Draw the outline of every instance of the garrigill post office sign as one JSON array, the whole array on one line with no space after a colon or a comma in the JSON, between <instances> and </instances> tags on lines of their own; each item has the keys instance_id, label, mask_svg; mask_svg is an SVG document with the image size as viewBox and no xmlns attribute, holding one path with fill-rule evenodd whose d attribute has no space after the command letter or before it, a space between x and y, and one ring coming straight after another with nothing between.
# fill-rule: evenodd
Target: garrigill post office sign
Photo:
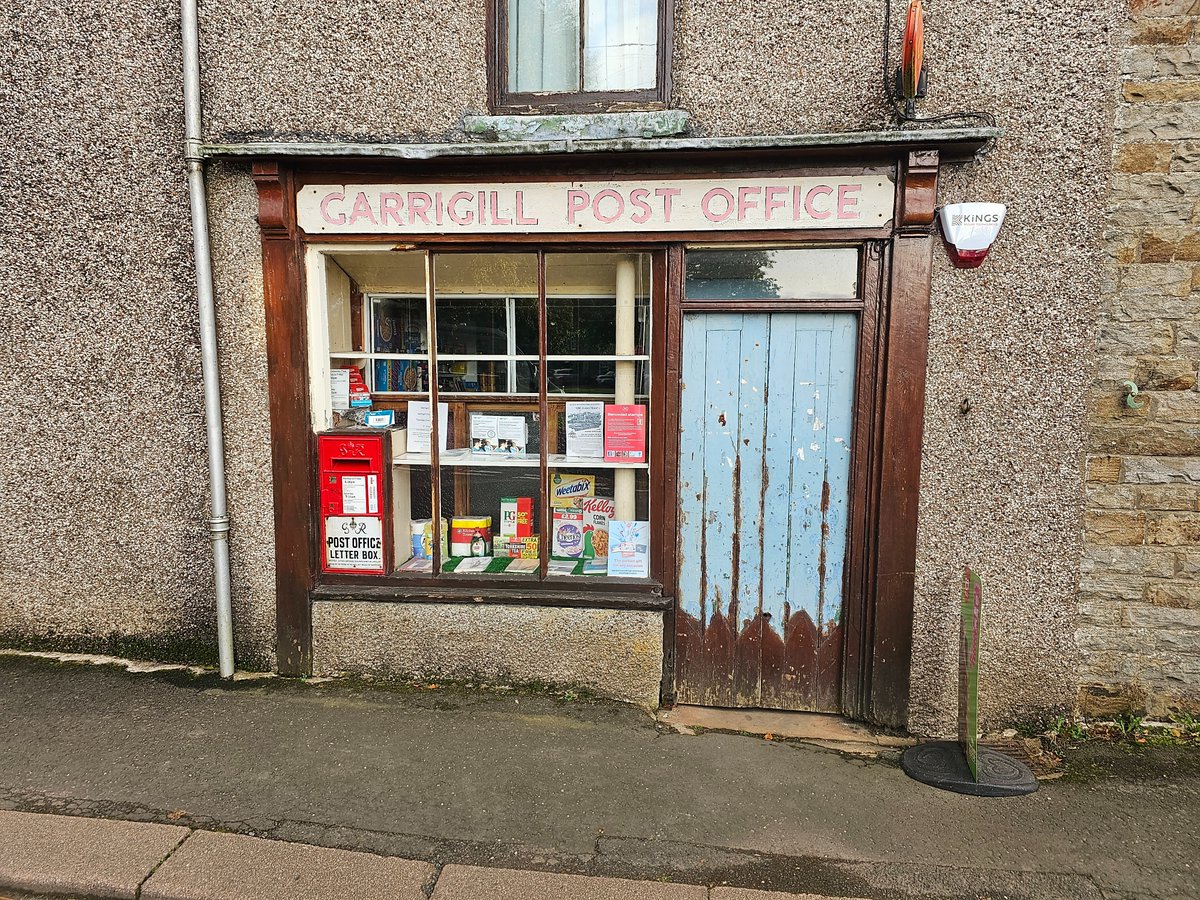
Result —
<instances>
[{"instance_id":1,"label":"garrigill post office sign","mask_svg":"<svg viewBox=\"0 0 1200 900\"><path fill-rule=\"evenodd\" d=\"M657 232L880 227L892 219L894 184L890 177L824 177L578 182L305 185L296 195L299 225L308 234L469 234L604 232Z\"/></svg>"}]
</instances>

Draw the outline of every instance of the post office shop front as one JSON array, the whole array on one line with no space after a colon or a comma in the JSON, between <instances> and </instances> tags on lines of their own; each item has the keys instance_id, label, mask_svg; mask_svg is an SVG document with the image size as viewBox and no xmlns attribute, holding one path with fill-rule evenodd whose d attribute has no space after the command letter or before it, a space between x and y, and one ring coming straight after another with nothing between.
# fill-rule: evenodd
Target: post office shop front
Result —
<instances>
[{"instance_id":1,"label":"post office shop front","mask_svg":"<svg viewBox=\"0 0 1200 900\"><path fill-rule=\"evenodd\" d=\"M264 262L275 503L279 668L291 674L350 672L422 677L503 679L569 685L645 705L669 702L829 711L903 727L907 708L934 197L940 165L970 157L987 136L967 131L863 134L833 147L821 137L590 142L587 152L519 153L474 145L427 145L420 160L408 147L317 157L303 147L254 161Z\"/></svg>"}]
</instances>

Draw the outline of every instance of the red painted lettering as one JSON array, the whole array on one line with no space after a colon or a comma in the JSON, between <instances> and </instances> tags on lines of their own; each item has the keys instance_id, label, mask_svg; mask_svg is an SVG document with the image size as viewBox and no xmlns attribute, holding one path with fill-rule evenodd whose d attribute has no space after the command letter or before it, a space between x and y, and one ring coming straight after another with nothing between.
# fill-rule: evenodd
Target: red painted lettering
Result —
<instances>
[{"instance_id":1,"label":"red painted lettering","mask_svg":"<svg viewBox=\"0 0 1200 900\"><path fill-rule=\"evenodd\" d=\"M672 205L674 197L678 196L682 193L682 189L676 188L657 188L654 193L656 197L661 197L663 200L664 223L670 223L672 215Z\"/></svg>"},{"instance_id":2,"label":"red painted lettering","mask_svg":"<svg viewBox=\"0 0 1200 900\"><path fill-rule=\"evenodd\" d=\"M418 216L425 225L432 225L427 213L432 205L432 198L427 192L408 192L407 201L409 212L409 224L415 224Z\"/></svg>"},{"instance_id":3,"label":"red painted lettering","mask_svg":"<svg viewBox=\"0 0 1200 900\"><path fill-rule=\"evenodd\" d=\"M774 210L783 208L786 204L786 200L776 200L774 195L781 194L786 194L788 189L785 187L776 185L764 188L764 216L767 221L771 221Z\"/></svg>"},{"instance_id":4,"label":"red painted lettering","mask_svg":"<svg viewBox=\"0 0 1200 900\"><path fill-rule=\"evenodd\" d=\"M838 219L860 219L860 213L856 210L849 210L850 206L857 206L859 200L858 196L849 196L851 192L858 193L861 189L861 185L838 185L837 215Z\"/></svg>"},{"instance_id":5,"label":"red painted lettering","mask_svg":"<svg viewBox=\"0 0 1200 900\"><path fill-rule=\"evenodd\" d=\"M646 201L650 193L648 189L642 188L636 188L631 191L630 196L630 204L640 211L631 215L631 221L636 224L643 224L649 220L652 214L652 210Z\"/></svg>"},{"instance_id":6,"label":"red painted lettering","mask_svg":"<svg viewBox=\"0 0 1200 900\"><path fill-rule=\"evenodd\" d=\"M567 220L569 224L575 224L575 218L577 213L587 207L590 202L590 196L587 191L576 189L569 189L567 195Z\"/></svg>"},{"instance_id":7,"label":"red painted lettering","mask_svg":"<svg viewBox=\"0 0 1200 900\"><path fill-rule=\"evenodd\" d=\"M381 192L380 197L380 218L385 225L390 220L397 226L402 226L401 209L403 201L400 194L393 192Z\"/></svg>"},{"instance_id":8,"label":"red painted lettering","mask_svg":"<svg viewBox=\"0 0 1200 900\"><path fill-rule=\"evenodd\" d=\"M339 192L334 192L326 195L321 201L320 206L320 211L322 216L327 223L334 225L342 225L346 224L346 214L340 212L336 214L336 217L330 215L329 204L334 201L344 201L345 195Z\"/></svg>"},{"instance_id":9,"label":"red painted lettering","mask_svg":"<svg viewBox=\"0 0 1200 900\"><path fill-rule=\"evenodd\" d=\"M491 224L499 226L512 224L512 218L501 218L499 215L499 200L497 191L490 192L492 212L491 213Z\"/></svg>"},{"instance_id":10,"label":"red painted lettering","mask_svg":"<svg viewBox=\"0 0 1200 900\"><path fill-rule=\"evenodd\" d=\"M350 217L349 222L352 225L361 218L365 218L369 220L372 225L378 226L379 223L375 216L365 192L359 192L356 197Z\"/></svg>"},{"instance_id":11,"label":"red painted lettering","mask_svg":"<svg viewBox=\"0 0 1200 900\"><path fill-rule=\"evenodd\" d=\"M539 224L539 219L535 217L529 218L525 218L523 207L523 190L517 190L515 194L515 209L516 223L519 225L535 225Z\"/></svg>"},{"instance_id":12,"label":"red painted lettering","mask_svg":"<svg viewBox=\"0 0 1200 900\"><path fill-rule=\"evenodd\" d=\"M739 186L737 192L737 219L739 222L744 221L748 210L758 207L758 200L753 197L761 192L761 187Z\"/></svg>"},{"instance_id":13,"label":"red painted lettering","mask_svg":"<svg viewBox=\"0 0 1200 900\"><path fill-rule=\"evenodd\" d=\"M451 221L459 225L470 225L474 220L474 215L472 211L458 212L458 206L463 202L471 202L473 198L471 192L461 191L452 195L447 205L447 213Z\"/></svg>"},{"instance_id":14,"label":"red painted lettering","mask_svg":"<svg viewBox=\"0 0 1200 900\"><path fill-rule=\"evenodd\" d=\"M829 218L832 214L832 209L818 210L815 205L815 199L818 195L827 196L833 194L833 189L828 186L818 186L809 190L805 199L804 204L805 211L812 219L821 220Z\"/></svg>"},{"instance_id":15,"label":"red painted lettering","mask_svg":"<svg viewBox=\"0 0 1200 900\"><path fill-rule=\"evenodd\" d=\"M735 207L734 197L728 190L721 188L713 188L704 195L701 202L702 212L707 219L712 222L722 222L729 218ZM722 197L726 205L722 213L715 213L711 207L712 200L718 196Z\"/></svg>"},{"instance_id":16,"label":"red painted lettering","mask_svg":"<svg viewBox=\"0 0 1200 900\"><path fill-rule=\"evenodd\" d=\"M606 224L612 223L623 215L625 206L623 198L617 190L606 189L597 193L592 204L593 216L600 222ZM616 202L614 211L610 216L601 211L601 201L610 199Z\"/></svg>"}]
</instances>

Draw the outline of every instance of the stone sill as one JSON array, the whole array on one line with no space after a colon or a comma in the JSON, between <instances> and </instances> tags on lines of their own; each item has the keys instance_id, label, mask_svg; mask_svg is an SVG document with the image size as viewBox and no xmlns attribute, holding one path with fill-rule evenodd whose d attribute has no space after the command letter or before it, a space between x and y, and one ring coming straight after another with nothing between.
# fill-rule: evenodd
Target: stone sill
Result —
<instances>
[{"instance_id":1,"label":"stone sill","mask_svg":"<svg viewBox=\"0 0 1200 900\"><path fill-rule=\"evenodd\" d=\"M686 134L689 116L684 110L662 110L580 114L542 115L507 115L467 116L464 121L464 129L469 137L489 141L616 140L631 138L653 139L678 136Z\"/></svg>"}]
</instances>

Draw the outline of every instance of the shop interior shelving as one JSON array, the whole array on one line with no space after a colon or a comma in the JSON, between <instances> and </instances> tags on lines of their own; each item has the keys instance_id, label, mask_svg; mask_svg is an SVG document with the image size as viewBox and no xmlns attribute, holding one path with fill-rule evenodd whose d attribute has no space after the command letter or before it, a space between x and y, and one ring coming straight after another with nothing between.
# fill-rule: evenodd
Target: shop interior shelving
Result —
<instances>
[{"instance_id":1,"label":"shop interior shelving","mask_svg":"<svg viewBox=\"0 0 1200 900\"><path fill-rule=\"evenodd\" d=\"M535 455L509 456L501 454L487 455L473 452L468 449L453 449L439 452L439 464L444 467L535 468L539 466L539 457ZM649 462L636 463L607 461L600 458L584 457L571 457L559 454L550 454L547 459L547 468L620 469L649 469ZM406 452L393 457L394 465L416 465L429 466L431 462L430 454L412 453Z\"/></svg>"}]
</instances>

